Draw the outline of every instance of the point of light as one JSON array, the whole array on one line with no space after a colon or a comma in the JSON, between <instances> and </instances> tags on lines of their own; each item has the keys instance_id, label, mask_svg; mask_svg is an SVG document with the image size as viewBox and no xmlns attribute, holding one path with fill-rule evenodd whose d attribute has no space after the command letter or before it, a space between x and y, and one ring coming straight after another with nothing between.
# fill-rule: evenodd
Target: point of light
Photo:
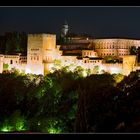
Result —
<instances>
[{"instance_id":1,"label":"point of light","mask_svg":"<svg viewBox=\"0 0 140 140\"><path fill-rule=\"evenodd\" d=\"M31 73L31 70L28 68L26 68L26 74L29 73Z\"/></svg>"},{"instance_id":2,"label":"point of light","mask_svg":"<svg viewBox=\"0 0 140 140\"><path fill-rule=\"evenodd\" d=\"M82 74L83 74L83 77L86 77L87 76L87 72L84 70Z\"/></svg>"},{"instance_id":3,"label":"point of light","mask_svg":"<svg viewBox=\"0 0 140 140\"><path fill-rule=\"evenodd\" d=\"M114 67L110 68L110 73L112 74L117 73L115 74L120 73L120 69L116 68L112 68Z\"/></svg>"}]
</instances>

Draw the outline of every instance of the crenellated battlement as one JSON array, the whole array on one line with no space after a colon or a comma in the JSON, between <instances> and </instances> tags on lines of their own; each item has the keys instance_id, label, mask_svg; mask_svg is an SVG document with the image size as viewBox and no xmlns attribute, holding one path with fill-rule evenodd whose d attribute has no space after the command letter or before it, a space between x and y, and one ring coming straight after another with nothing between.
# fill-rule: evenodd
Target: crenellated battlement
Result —
<instances>
[{"instance_id":1,"label":"crenellated battlement","mask_svg":"<svg viewBox=\"0 0 140 140\"><path fill-rule=\"evenodd\" d=\"M55 37L56 39L56 35L54 34L48 34L42 33L40 34L28 34L29 39L30 38L33 38L38 37L36 38L40 37L38 38L43 37Z\"/></svg>"}]
</instances>

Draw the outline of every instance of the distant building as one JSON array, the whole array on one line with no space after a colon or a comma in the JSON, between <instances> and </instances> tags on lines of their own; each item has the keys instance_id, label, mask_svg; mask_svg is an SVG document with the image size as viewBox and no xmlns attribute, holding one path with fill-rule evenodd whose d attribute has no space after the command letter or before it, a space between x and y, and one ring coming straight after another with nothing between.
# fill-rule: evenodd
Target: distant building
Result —
<instances>
[{"instance_id":1,"label":"distant building","mask_svg":"<svg viewBox=\"0 0 140 140\"><path fill-rule=\"evenodd\" d=\"M37 74L41 74L45 75L50 71L54 64L55 60L59 60L61 61L63 65L76 64L74 65L80 66L93 70L95 66L99 66L100 67L100 71L105 71L111 73L121 73L125 75L127 75L132 71L137 69L136 64L136 56L132 55L130 55L130 51L131 47L135 46L136 48L140 46L140 40L124 39L94 39L85 37L73 37L71 43L61 45L56 45L56 35L52 34L29 34L28 36L27 49L27 56L19 54L13 55L5 55L1 54L0 57L0 73L1 73L8 70L10 71L15 68L18 69L23 72ZM121 63L105 63L104 58L107 56L114 56L122 58L123 62ZM66 30L65 30L64 34L68 31ZM66 28L67 30L67 26L63 26Z\"/></svg>"},{"instance_id":2,"label":"distant building","mask_svg":"<svg viewBox=\"0 0 140 140\"><path fill-rule=\"evenodd\" d=\"M1 54L0 57L0 73L7 71L11 71L15 68L20 70L21 72L25 72L26 67L27 63L27 56L22 56L21 54L11 55L5 55Z\"/></svg>"}]
</instances>

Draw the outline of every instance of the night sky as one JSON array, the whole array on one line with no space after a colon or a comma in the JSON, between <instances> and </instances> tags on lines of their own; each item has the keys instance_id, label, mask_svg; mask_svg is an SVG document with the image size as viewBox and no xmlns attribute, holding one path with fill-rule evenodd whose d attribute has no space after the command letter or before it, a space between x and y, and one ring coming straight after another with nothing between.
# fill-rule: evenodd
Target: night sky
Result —
<instances>
[{"instance_id":1,"label":"night sky","mask_svg":"<svg viewBox=\"0 0 140 140\"><path fill-rule=\"evenodd\" d=\"M21 32L23 31L27 33L50 33L59 35L61 28L65 21L66 20L67 21L70 28L70 31L76 33L84 33L89 34L96 38L120 37L129 38L133 38L140 39L140 7L99 7L95 6L97 7L0 7L0 34L2 35L6 32L17 31Z\"/></svg>"}]
</instances>

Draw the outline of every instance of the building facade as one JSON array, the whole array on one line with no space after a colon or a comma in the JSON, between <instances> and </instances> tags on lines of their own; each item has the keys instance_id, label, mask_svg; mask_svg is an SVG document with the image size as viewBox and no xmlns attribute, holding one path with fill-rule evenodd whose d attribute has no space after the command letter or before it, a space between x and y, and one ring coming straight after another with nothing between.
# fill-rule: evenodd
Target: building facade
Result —
<instances>
[{"instance_id":1,"label":"building facade","mask_svg":"<svg viewBox=\"0 0 140 140\"><path fill-rule=\"evenodd\" d=\"M61 45L56 45L56 35L52 34L29 34L28 36L27 49L27 56L22 56L21 54L13 55L5 55L1 54L0 57L0 73L1 73L6 70L11 70L14 68L18 69L23 72L35 74L40 74L45 75L50 71L54 64L55 60L59 60L61 61L63 65L68 65L72 63L76 65L79 65L85 68L88 68L92 70L95 66L99 66L101 70L103 70L112 73L121 73L125 75L128 75L131 71L136 70L136 56L132 56L130 55L130 51L131 47L135 46L137 49L140 45L140 40L124 39L89 39L89 41L86 37L85 42L82 38L82 42L80 42L80 38L76 43L76 38L73 43L69 44ZM108 64L103 61L105 56L115 56L123 58L123 62L121 63Z\"/></svg>"},{"instance_id":2,"label":"building facade","mask_svg":"<svg viewBox=\"0 0 140 140\"><path fill-rule=\"evenodd\" d=\"M114 56L121 57L127 55L131 54L130 53L131 46L132 47L136 47L136 48L140 47L140 40L124 39L94 39L93 41L95 45L95 50L98 54L100 56L104 58L106 56Z\"/></svg>"},{"instance_id":3,"label":"building facade","mask_svg":"<svg viewBox=\"0 0 140 140\"><path fill-rule=\"evenodd\" d=\"M59 52L57 48L56 47L56 35L46 34L29 34L28 37L27 58L27 64L26 73L40 74L44 74L43 75L48 73L49 66L53 63L55 59L59 59L57 57L59 54Z\"/></svg>"}]
</instances>

